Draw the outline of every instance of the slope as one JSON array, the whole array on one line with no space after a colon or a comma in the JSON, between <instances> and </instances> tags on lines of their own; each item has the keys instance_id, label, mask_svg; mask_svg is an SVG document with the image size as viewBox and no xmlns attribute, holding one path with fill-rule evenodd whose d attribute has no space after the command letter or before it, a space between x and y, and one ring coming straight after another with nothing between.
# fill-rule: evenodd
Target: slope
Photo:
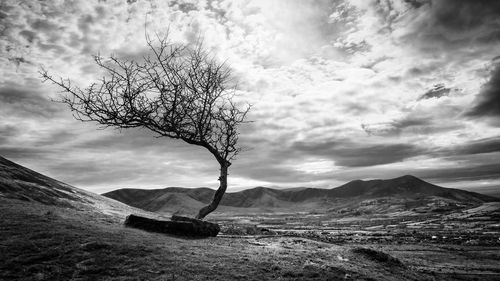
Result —
<instances>
[{"instance_id":1,"label":"slope","mask_svg":"<svg viewBox=\"0 0 500 281\"><path fill-rule=\"evenodd\" d=\"M0 156L0 198L15 199L35 203L40 203L45 205L71 208L84 209L91 212L98 212L111 215L116 219L120 220L130 213L139 213L150 216L154 214L147 214L141 209L133 208L121 202L90 192L74 187L41 174L6 159Z\"/></svg>"}]
</instances>

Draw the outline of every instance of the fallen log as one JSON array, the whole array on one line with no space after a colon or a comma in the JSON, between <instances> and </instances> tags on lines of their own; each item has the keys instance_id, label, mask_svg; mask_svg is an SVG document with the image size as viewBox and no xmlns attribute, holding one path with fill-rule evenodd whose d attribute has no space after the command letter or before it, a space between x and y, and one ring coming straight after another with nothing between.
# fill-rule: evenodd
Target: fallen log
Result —
<instances>
[{"instance_id":1,"label":"fallen log","mask_svg":"<svg viewBox=\"0 0 500 281\"><path fill-rule=\"evenodd\" d=\"M216 237L220 230L219 224L217 224L191 218L184 217L173 215L171 221L166 221L153 219L130 214L132 215L127 216L125 222L124 221L125 226L136 228L152 232L157 232L180 236L195 237Z\"/></svg>"}]
</instances>

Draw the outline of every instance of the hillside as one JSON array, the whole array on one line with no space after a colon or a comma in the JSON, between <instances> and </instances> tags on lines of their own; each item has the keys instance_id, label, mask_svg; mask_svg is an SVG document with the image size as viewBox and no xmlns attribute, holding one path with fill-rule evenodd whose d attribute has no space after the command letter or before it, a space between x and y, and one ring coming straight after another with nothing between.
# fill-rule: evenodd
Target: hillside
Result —
<instances>
[{"instance_id":1,"label":"hillside","mask_svg":"<svg viewBox=\"0 0 500 281\"><path fill-rule=\"evenodd\" d=\"M83 209L105 213L112 216L118 220L122 219L127 215L131 213L141 213L146 214L143 210L137 209L112 199L74 187L41 174L6 159L0 156L0 198L14 199L34 203L39 203L50 206Z\"/></svg>"},{"instance_id":2,"label":"hillside","mask_svg":"<svg viewBox=\"0 0 500 281\"><path fill-rule=\"evenodd\" d=\"M397 206L402 205L398 210L409 209L417 209L424 206L431 206L437 208L442 207L477 204L487 202L498 201L499 199L478 193L450 188L446 188L431 184L413 176L406 175L401 177L384 180L355 180L333 189L303 188L293 188L284 190L261 187L226 194L221 203L219 211L243 209L269 211L275 210L284 211L311 211L321 209L339 209L344 208L353 209L370 204L380 203L378 209L382 211L388 208L395 210ZM188 188L170 187L170 188L150 190L134 189L121 189L102 194L132 206L155 212L192 212L207 203L215 191L207 188ZM384 197L386 200L376 200ZM388 205L384 209L383 204Z\"/></svg>"}]
</instances>

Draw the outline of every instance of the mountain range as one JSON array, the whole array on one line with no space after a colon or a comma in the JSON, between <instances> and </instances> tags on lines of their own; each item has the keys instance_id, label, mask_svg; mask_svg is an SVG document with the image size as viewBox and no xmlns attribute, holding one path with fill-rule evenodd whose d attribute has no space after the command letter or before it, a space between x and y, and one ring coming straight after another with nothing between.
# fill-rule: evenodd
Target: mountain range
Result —
<instances>
[{"instance_id":1,"label":"mountain range","mask_svg":"<svg viewBox=\"0 0 500 281\"><path fill-rule=\"evenodd\" d=\"M440 187L410 175L384 180L355 180L338 187L330 189L306 188L277 189L262 187L258 187L237 192L226 193L220 204L219 211L258 211L262 212L277 211L301 211L355 209L361 209L367 205L387 205L385 209L396 210L411 209L418 210L430 206L434 209L469 205L500 200L497 198L473 192L457 189ZM131 206L154 212L172 212L191 213L209 203L215 191L208 188L191 188L169 187L169 188L149 190L141 189L120 189L102 194Z\"/></svg>"}]
</instances>

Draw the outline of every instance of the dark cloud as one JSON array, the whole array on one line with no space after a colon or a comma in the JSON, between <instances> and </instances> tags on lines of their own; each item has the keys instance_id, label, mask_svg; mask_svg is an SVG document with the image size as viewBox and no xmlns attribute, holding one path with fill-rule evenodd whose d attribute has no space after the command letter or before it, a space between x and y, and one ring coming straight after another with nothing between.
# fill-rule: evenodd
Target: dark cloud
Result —
<instances>
[{"instance_id":1,"label":"dark cloud","mask_svg":"<svg viewBox=\"0 0 500 281\"><path fill-rule=\"evenodd\" d=\"M413 77L414 76L419 76L425 73L426 72L421 69L422 68L415 67L411 67L413 68L408 69L407 73L409 73L407 74Z\"/></svg>"},{"instance_id":2,"label":"dark cloud","mask_svg":"<svg viewBox=\"0 0 500 281\"><path fill-rule=\"evenodd\" d=\"M57 31L57 30L59 26L55 23L51 22L50 20L42 19L36 19L31 25L31 26L34 30L46 32L50 32L51 33Z\"/></svg>"},{"instance_id":3,"label":"dark cloud","mask_svg":"<svg viewBox=\"0 0 500 281\"><path fill-rule=\"evenodd\" d=\"M496 0L476 0L472 1L468 0L436 0L431 2L432 21L428 24L437 28L443 28L449 31L462 32L468 30L477 30L481 28L487 29L484 34L477 34L477 36L485 37L489 37L497 31L499 26L498 17L500 14L500 2ZM490 38L493 39L500 39L500 37L496 38Z\"/></svg>"},{"instance_id":4,"label":"dark cloud","mask_svg":"<svg viewBox=\"0 0 500 281\"><path fill-rule=\"evenodd\" d=\"M402 129L415 126L423 126L428 125L431 123L429 119L425 118L410 118L408 117L394 123L397 125L394 125L398 128Z\"/></svg>"},{"instance_id":5,"label":"dark cloud","mask_svg":"<svg viewBox=\"0 0 500 281\"><path fill-rule=\"evenodd\" d=\"M45 148L39 148L15 146L0 146L0 156L11 159L15 161L20 160L31 160L35 158L40 158L52 154L52 151Z\"/></svg>"},{"instance_id":6,"label":"dark cloud","mask_svg":"<svg viewBox=\"0 0 500 281\"><path fill-rule=\"evenodd\" d=\"M344 105L344 111L350 113L357 114L361 114L366 113L371 111L373 110L369 107L358 102L350 102L345 104Z\"/></svg>"},{"instance_id":7,"label":"dark cloud","mask_svg":"<svg viewBox=\"0 0 500 281\"><path fill-rule=\"evenodd\" d=\"M412 144L403 144L399 143L393 144L364 144L347 141L340 141L336 142L325 142L321 143L303 142L298 142L293 145L291 149L310 155L326 157L334 161L336 165L348 167L364 167L399 162L407 158L419 155L424 152L422 149Z\"/></svg>"},{"instance_id":8,"label":"dark cloud","mask_svg":"<svg viewBox=\"0 0 500 281\"><path fill-rule=\"evenodd\" d=\"M62 110L62 106L51 101L48 97L37 90L12 84L8 84L0 87L0 113L5 114L27 117L41 117L50 118Z\"/></svg>"},{"instance_id":9,"label":"dark cloud","mask_svg":"<svg viewBox=\"0 0 500 281\"><path fill-rule=\"evenodd\" d=\"M247 163L243 164L236 162L233 170L233 174L256 180L272 182L277 183L301 183L311 181L315 179L315 177L302 172L292 168L286 167L282 165L278 164L271 164L261 165L252 161L251 163Z\"/></svg>"},{"instance_id":10,"label":"dark cloud","mask_svg":"<svg viewBox=\"0 0 500 281\"><path fill-rule=\"evenodd\" d=\"M426 54L441 54L450 60L459 60L464 62L481 57L488 53L494 43L500 42L500 21L497 20L500 13L500 1L494 0L435 0L426 2L421 0L417 5L414 1L406 1L418 11L423 14L414 24L408 26L408 32L406 36L407 43L419 49ZM424 2L424 6L419 4Z\"/></svg>"},{"instance_id":11,"label":"dark cloud","mask_svg":"<svg viewBox=\"0 0 500 281\"><path fill-rule=\"evenodd\" d=\"M18 136L21 131L21 129L15 126L11 125L4 125L0 124L0 145L2 145L8 143L11 139L13 137Z\"/></svg>"},{"instance_id":12,"label":"dark cloud","mask_svg":"<svg viewBox=\"0 0 500 281\"><path fill-rule=\"evenodd\" d=\"M472 109L468 111L466 115L473 117L500 117L500 63L497 63L495 68L492 72L489 81L483 85L476 99L475 104Z\"/></svg>"},{"instance_id":13,"label":"dark cloud","mask_svg":"<svg viewBox=\"0 0 500 281\"><path fill-rule=\"evenodd\" d=\"M426 76L427 74L435 72L440 70L443 66L442 62L434 60L423 60L408 69L405 74L405 78L408 79L413 79L420 76Z\"/></svg>"},{"instance_id":14,"label":"dark cloud","mask_svg":"<svg viewBox=\"0 0 500 281\"><path fill-rule=\"evenodd\" d=\"M24 38L27 42L32 43L37 37L36 33L30 30L21 30L23 31L19 32L19 35Z\"/></svg>"},{"instance_id":15,"label":"dark cloud","mask_svg":"<svg viewBox=\"0 0 500 281\"><path fill-rule=\"evenodd\" d=\"M392 136L400 134L404 130L413 127L426 127L432 125L432 120L429 118L417 117L419 118L413 117L407 117L402 119L389 122L378 123L366 124L360 124L363 130L370 135L388 136Z\"/></svg>"},{"instance_id":16,"label":"dark cloud","mask_svg":"<svg viewBox=\"0 0 500 281\"><path fill-rule=\"evenodd\" d=\"M500 137L496 137L492 138L489 138L471 141L463 144L454 146L449 148L442 149L438 151L438 154L446 156L470 155L487 153L500 152Z\"/></svg>"},{"instance_id":17,"label":"dark cloud","mask_svg":"<svg viewBox=\"0 0 500 281\"><path fill-rule=\"evenodd\" d=\"M490 138L488 139L484 139L477 141L470 142L461 149L459 151L464 153L471 154L476 154L487 153L496 152L500 151L500 138Z\"/></svg>"},{"instance_id":18,"label":"dark cloud","mask_svg":"<svg viewBox=\"0 0 500 281\"><path fill-rule=\"evenodd\" d=\"M444 84L435 84L433 88L429 90L419 98L419 100L433 98L439 98L443 96L447 96L450 93L451 89L452 88L446 88Z\"/></svg>"},{"instance_id":19,"label":"dark cloud","mask_svg":"<svg viewBox=\"0 0 500 281\"><path fill-rule=\"evenodd\" d=\"M424 5L424 4L429 3L430 0L405 0L403 1L409 4L415 8L419 8Z\"/></svg>"},{"instance_id":20,"label":"dark cloud","mask_svg":"<svg viewBox=\"0 0 500 281\"><path fill-rule=\"evenodd\" d=\"M54 53L59 55L64 54L67 52L66 48L61 45L53 44L47 44L40 42L39 41L37 45L41 50L46 51L54 51Z\"/></svg>"},{"instance_id":21,"label":"dark cloud","mask_svg":"<svg viewBox=\"0 0 500 281\"><path fill-rule=\"evenodd\" d=\"M479 180L496 179L500 179L500 163L496 164L474 165L469 165L460 167L446 168L436 168L417 171L414 172L415 175L427 179L445 182L458 181L470 181Z\"/></svg>"},{"instance_id":22,"label":"dark cloud","mask_svg":"<svg viewBox=\"0 0 500 281\"><path fill-rule=\"evenodd\" d=\"M91 29L91 28L95 23L95 18L91 15L82 15L78 20L78 27L81 31L83 34L87 34Z\"/></svg>"}]
</instances>

